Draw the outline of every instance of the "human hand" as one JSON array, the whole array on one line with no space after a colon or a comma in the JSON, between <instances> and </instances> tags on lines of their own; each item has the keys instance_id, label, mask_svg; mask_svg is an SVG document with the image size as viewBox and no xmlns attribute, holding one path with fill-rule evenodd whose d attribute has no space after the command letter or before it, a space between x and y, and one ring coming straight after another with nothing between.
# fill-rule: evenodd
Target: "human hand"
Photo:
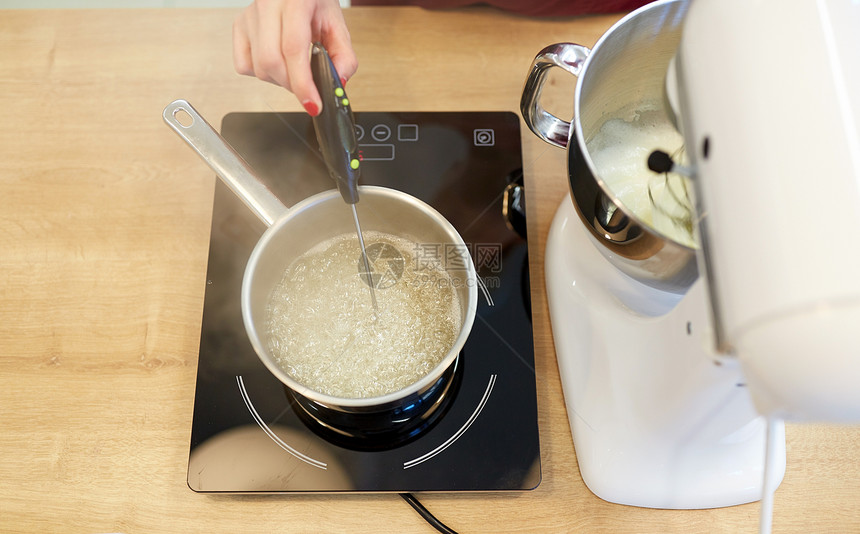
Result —
<instances>
[{"instance_id":1,"label":"human hand","mask_svg":"<svg viewBox=\"0 0 860 534\"><path fill-rule=\"evenodd\" d=\"M235 70L241 74L253 76L265 81L279 85L293 92L309 114L314 117L321 111L322 102L311 75L309 51L312 42L320 42L327 50L344 84L357 70L357 60L338 0L256 0L238 16L233 25L233 53Z\"/></svg>"}]
</instances>

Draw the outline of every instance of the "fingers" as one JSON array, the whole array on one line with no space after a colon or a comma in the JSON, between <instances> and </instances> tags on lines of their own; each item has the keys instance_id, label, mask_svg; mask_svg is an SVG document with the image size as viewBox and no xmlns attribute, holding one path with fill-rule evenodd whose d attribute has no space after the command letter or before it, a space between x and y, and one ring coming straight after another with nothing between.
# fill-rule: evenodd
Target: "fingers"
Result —
<instances>
[{"instance_id":1,"label":"fingers","mask_svg":"<svg viewBox=\"0 0 860 534\"><path fill-rule=\"evenodd\" d=\"M258 1L245 8L233 25L234 68L241 74L253 75L262 80L284 86L289 89L286 67L280 45L282 29L281 27L280 2Z\"/></svg>"},{"instance_id":2,"label":"fingers","mask_svg":"<svg viewBox=\"0 0 860 534\"><path fill-rule=\"evenodd\" d=\"M312 35L312 22L313 12L307 9L306 5L297 5L284 10L282 22L283 31L281 46L291 90L306 110L312 116L316 116L322 109L321 100L313 80L310 65L310 50Z\"/></svg>"},{"instance_id":3,"label":"fingers","mask_svg":"<svg viewBox=\"0 0 860 534\"><path fill-rule=\"evenodd\" d=\"M280 2L258 2L254 3L257 7L256 12L257 16L255 37L251 41L254 70L258 77L262 73L266 80L290 89L285 60L281 46L283 31L281 21Z\"/></svg>"},{"instance_id":4,"label":"fingers","mask_svg":"<svg viewBox=\"0 0 860 534\"><path fill-rule=\"evenodd\" d=\"M309 51L312 41L319 41L326 47L339 74L344 82L355 74L358 64L341 10L336 0L256 0L239 15L233 24L233 60L235 69L239 74L255 76L262 80L280 85L293 92L311 115L316 115L321 109L322 104L311 74Z\"/></svg>"},{"instance_id":5,"label":"fingers","mask_svg":"<svg viewBox=\"0 0 860 534\"><path fill-rule=\"evenodd\" d=\"M234 21L232 33L233 41L233 57L234 67L237 73L244 75L253 76L254 74L250 42L244 19L241 15Z\"/></svg>"}]
</instances>

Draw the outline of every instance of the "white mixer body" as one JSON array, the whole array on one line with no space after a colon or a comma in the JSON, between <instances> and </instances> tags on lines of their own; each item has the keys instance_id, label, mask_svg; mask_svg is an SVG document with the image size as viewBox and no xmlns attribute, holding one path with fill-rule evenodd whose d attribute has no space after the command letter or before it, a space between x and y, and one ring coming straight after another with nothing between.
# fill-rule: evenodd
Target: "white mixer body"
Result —
<instances>
[{"instance_id":1,"label":"white mixer body","mask_svg":"<svg viewBox=\"0 0 860 534\"><path fill-rule=\"evenodd\" d=\"M592 492L606 501L643 507L689 509L729 506L758 500L763 492L766 421L756 412L737 362L715 354L702 279L696 282L684 296L654 289L618 271L597 249L598 245L583 226L569 198L564 199L556 214L547 242L546 275L551 321L567 411L582 479ZM768 487L778 486L785 471L784 427L779 424L776 438L778 445Z\"/></svg>"},{"instance_id":2,"label":"white mixer body","mask_svg":"<svg viewBox=\"0 0 860 534\"><path fill-rule=\"evenodd\" d=\"M781 419L845 422L860 422L860 100L860 2L849 0L825 0L784 3L735 0L694 0L687 15L677 61L678 94L688 155L693 161L703 249L700 265L706 274L721 343L737 355L758 412Z\"/></svg>"}]
</instances>

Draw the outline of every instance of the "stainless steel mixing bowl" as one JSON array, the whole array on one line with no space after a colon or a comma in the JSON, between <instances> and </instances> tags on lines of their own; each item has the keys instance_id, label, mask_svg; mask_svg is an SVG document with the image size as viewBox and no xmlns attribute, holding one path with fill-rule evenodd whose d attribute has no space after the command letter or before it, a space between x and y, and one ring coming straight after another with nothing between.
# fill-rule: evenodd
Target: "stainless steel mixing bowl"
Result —
<instances>
[{"instance_id":1,"label":"stainless steel mixing bowl","mask_svg":"<svg viewBox=\"0 0 860 534\"><path fill-rule=\"evenodd\" d=\"M583 222L605 257L624 273L652 287L676 293L684 293L697 278L696 250L671 239L643 222L606 185L588 150L587 144L607 119L616 117L644 102L658 107L650 109L666 114L666 121L672 121L671 109L666 103L664 87L669 64L677 50L688 2L684 0L666 0L649 4L622 18L601 37L592 49L571 42L549 45L537 55L525 84L521 101L521 112L526 123L533 132L548 143L568 149L568 175L571 197ZM574 98L574 118L567 122L547 112L541 105L540 96L549 71L556 66L578 77Z\"/></svg>"}]
</instances>

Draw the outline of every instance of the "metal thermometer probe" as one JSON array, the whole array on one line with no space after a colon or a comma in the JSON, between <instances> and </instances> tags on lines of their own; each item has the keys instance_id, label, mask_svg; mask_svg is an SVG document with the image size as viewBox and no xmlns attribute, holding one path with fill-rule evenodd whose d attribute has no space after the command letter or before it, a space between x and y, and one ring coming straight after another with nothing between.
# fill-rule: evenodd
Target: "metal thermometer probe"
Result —
<instances>
[{"instance_id":1,"label":"metal thermometer probe","mask_svg":"<svg viewBox=\"0 0 860 534\"><path fill-rule=\"evenodd\" d=\"M358 182L360 175L360 164L355 123L350 104L338 74L325 48L320 43L314 43L311 55L311 69L314 81L322 100L322 110L313 120L316 135L324 161L344 200L351 207L369 288L374 309L378 309L375 294L374 283L356 207L359 200L358 189Z\"/></svg>"}]
</instances>

